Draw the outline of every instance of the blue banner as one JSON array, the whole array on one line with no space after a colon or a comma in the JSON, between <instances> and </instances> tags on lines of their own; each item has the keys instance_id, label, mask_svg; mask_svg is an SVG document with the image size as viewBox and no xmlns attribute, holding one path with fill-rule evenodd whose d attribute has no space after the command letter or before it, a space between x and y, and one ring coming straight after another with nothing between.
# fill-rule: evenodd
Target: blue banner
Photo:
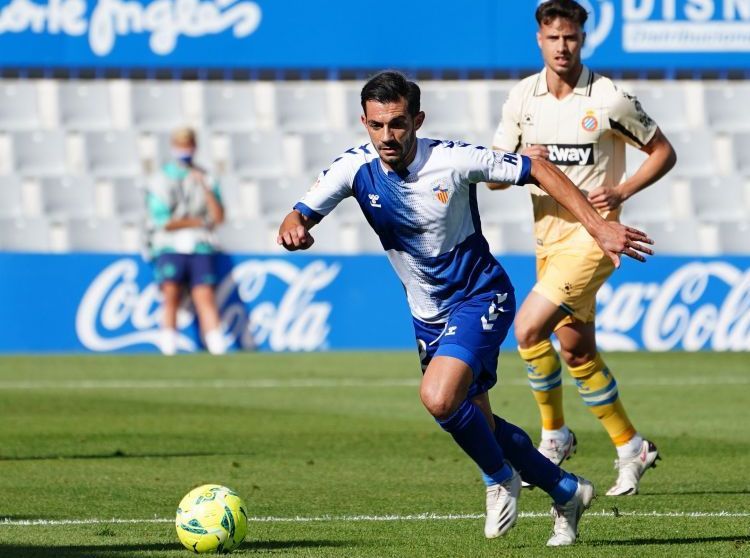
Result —
<instances>
[{"instance_id":1,"label":"blue banner","mask_svg":"<svg viewBox=\"0 0 750 558\"><path fill-rule=\"evenodd\" d=\"M411 1L382 0L372 6L339 0L316 2L304 0L3 0L0 4L0 67L82 68L315 69L335 70L344 69L404 68L513 71L535 69L542 64L536 43L535 2L500 2L496 0L474 0L468 4L449 0ZM750 69L750 0L580 0L590 13L584 57L594 69L645 70Z\"/></svg>"},{"instance_id":2,"label":"blue banner","mask_svg":"<svg viewBox=\"0 0 750 558\"><path fill-rule=\"evenodd\" d=\"M384 256L329 256L312 254L277 257L221 256L219 263L221 280L216 290L226 342L238 350L298 351L361 349L413 349L415 343L404 292ZM0 323L0 352L132 352L155 351L159 348L160 298L150 267L135 256L5 254L0 254L0 288L3 319ZM655 257L645 264L626 262L599 292L597 322L598 342L604 350L750 350L750 258L695 258ZM529 256L500 257L514 282L519 300L529 292L534 282L535 259ZM178 314L179 350L189 352L201 349L194 313L187 303ZM506 350L516 347L512 334L503 345Z\"/></svg>"}]
</instances>

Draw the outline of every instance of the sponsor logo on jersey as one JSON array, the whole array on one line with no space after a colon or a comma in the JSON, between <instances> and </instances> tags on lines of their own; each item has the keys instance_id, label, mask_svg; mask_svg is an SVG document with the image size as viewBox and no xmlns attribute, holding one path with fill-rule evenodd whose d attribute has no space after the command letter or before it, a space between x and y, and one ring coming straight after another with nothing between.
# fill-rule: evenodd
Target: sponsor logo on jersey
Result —
<instances>
[{"instance_id":1,"label":"sponsor logo on jersey","mask_svg":"<svg viewBox=\"0 0 750 558\"><path fill-rule=\"evenodd\" d=\"M443 183L439 183L432 188L433 193L433 197L444 205L446 205L450 198L450 189Z\"/></svg>"},{"instance_id":2,"label":"sponsor logo on jersey","mask_svg":"<svg viewBox=\"0 0 750 558\"><path fill-rule=\"evenodd\" d=\"M568 144L546 144L549 154L549 160L557 165L572 166L576 165L583 166L594 165L594 143L580 145Z\"/></svg>"},{"instance_id":3,"label":"sponsor logo on jersey","mask_svg":"<svg viewBox=\"0 0 750 558\"><path fill-rule=\"evenodd\" d=\"M598 128L598 121L593 112L594 111L587 111L581 122L582 128L587 131L592 132L596 131Z\"/></svg>"}]
</instances>

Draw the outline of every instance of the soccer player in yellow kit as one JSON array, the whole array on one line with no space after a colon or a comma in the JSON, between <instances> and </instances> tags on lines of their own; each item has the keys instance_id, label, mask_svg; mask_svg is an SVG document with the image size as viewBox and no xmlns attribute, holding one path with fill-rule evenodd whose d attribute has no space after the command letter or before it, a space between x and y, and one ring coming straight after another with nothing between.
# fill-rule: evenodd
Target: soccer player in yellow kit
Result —
<instances>
[{"instance_id":1,"label":"soccer player in yellow kit","mask_svg":"<svg viewBox=\"0 0 750 558\"><path fill-rule=\"evenodd\" d=\"M493 143L495 148L553 161L578 186L607 220L618 220L622 202L667 174L676 161L674 150L654 121L645 113L636 99L615 86L612 81L589 70L581 63L581 49L586 38L583 29L587 16L586 10L573 0L550 0L539 5L535 15L539 26L537 38L546 67L539 73L523 80L510 91ZM560 357L549 340L553 332L560 342L561 354L584 402L607 431L617 450L618 479L606 494L613 496L637 494L641 477L659 458L656 446L638 433L625 412L614 377L597 350L595 336L595 301L597 291L615 269L612 261L606 257L580 223L548 194L530 184L535 223L537 270L537 283L521 307L514 324L520 354L527 365L528 379L542 417L542 435L539 450L558 465L576 451L576 437L565 424L563 412ZM625 177L625 148L628 143L649 155L633 176ZM490 184L491 189L501 189L508 185Z\"/></svg>"}]
</instances>

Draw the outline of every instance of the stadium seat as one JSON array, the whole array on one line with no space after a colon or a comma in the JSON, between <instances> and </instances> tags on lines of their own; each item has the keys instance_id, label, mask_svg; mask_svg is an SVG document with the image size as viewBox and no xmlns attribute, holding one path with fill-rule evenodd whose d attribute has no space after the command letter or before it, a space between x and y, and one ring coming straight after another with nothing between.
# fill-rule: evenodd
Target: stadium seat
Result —
<instances>
[{"instance_id":1,"label":"stadium seat","mask_svg":"<svg viewBox=\"0 0 750 558\"><path fill-rule=\"evenodd\" d=\"M23 212L23 206L22 183L18 176L14 175L9 175L5 176L0 176L0 218L18 218L22 216Z\"/></svg>"},{"instance_id":2,"label":"stadium seat","mask_svg":"<svg viewBox=\"0 0 750 558\"><path fill-rule=\"evenodd\" d=\"M67 222L67 230L68 246L71 251L90 252L102 252L117 253L123 251L123 242L121 224L116 220L110 219L102 220L75 218Z\"/></svg>"},{"instance_id":3,"label":"stadium seat","mask_svg":"<svg viewBox=\"0 0 750 558\"><path fill-rule=\"evenodd\" d=\"M357 239L355 233L344 226L342 222L332 215L329 215L320 225L315 227L311 232L315 242L309 253L312 255L335 254L351 254L356 253L356 245Z\"/></svg>"},{"instance_id":4,"label":"stadium seat","mask_svg":"<svg viewBox=\"0 0 750 558\"><path fill-rule=\"evenodd\" d=\"M111 108L108 83L98 81L71 81L61 83L58 92L58 101L61 125L70 130L99 130L108 129L112 127Z\"/></svg>"},{"instance_id":5,"label":"stadium seat","mask_svg":"<svg viewBox=\"0 0 750 558\"><path fill-rule=\"evenodd\" d=\"M434 85L426 85L422 87L421 108L426 114L425 129L445 131L457 136L449 139L461 139L461 132L475 128L471 111L472 103L469 93L465 88L453 87L447 87L441 83Z\"/></svg>"},{"instance_id":6,"label":"stadium seat","mask_svg":"<svg viewBox=\"0 0 750 558\"><path fill-rule=\"evenodd\" d=\"M325 84L311 85L303 85L297 84L282 84L276 86L275 96L277 120L279 125L283 130L300 132L323 131L330 129L327 88Z\"/></svg>"},{"instance_id":7,"label":"stadium seat","mask_svg":"<svg viewBox=\"0 0 750 558\"><path fill-rule=\"evenodd\" d=\"M659 255L700 255L705 252L702 246L698 222L691 220L665 221L641 222L635 226L646 232L655 242L654 250Z\"/></svg>"},{"instance_id":8,"label":"stadium seat","mask_svg":"<svg viewBox=\"0 0 750 558\"><path fill-rule=\"evenodd\" d=\"M643 109L659 126L662 130L681 131L689 129L689 122L687 116L687 104L684 89L680 84L668 85L661 84L652 85L643 82L629 91L629 93L636 96L641 104Z\"/></svg>"},{"instance_id":9,"label":"stadium seat","mask_svg":"<svg viewBox=\"0 0 750 558\"><path fill-rule=\"evenodd\" d=\"M148 83L134 83L131 92L133 123L138 129L152 131L170 131L185 124L183 112L182 91L180 83L146 82Z\"/></svg>"},{"instance_id":10,"label":"stadium seat","mask_svg":"<svg viewBox=\"0 0 750 558\"><path fill-rule=\"evenodd\" d=\"M14 167L17 172L24 176L39 176L62 175L66 173L66 151L65 136L62 130L46 130L48 131L14 132L13 137Z\"/></svg>"},{"instance_id":11,"label":"stadium seat","mask_svg":"<svg viewBox=\"0 0 750 558\"><path fill-rule=\"evenodd\" d=\"M626 201L622 207L622 218L623 222L659 221L669 221L676 217L672 201L672 181L668 178L662 178L660 181L639 192Z\"/></svg>"},{"instance_id":12,"label":"stadium seat","mask_svg":"<svg viewBox=\"0 0 750 558\"><path fill-rule=\"evenodd\" d=\"M742 82L722 85L713 85L705 88L705 101L708 124L712 129L725 132L738 131L750 131L750 114L748 110L750 103L750 85Z\"/></svg>"},{"instance_id":13,"label":"stadium seat","mask_svg":"<svg viewBox=\"0 0 750 558\"><path fill-rule=\"evenodd\" d=\"M138 153L138 147L136 133L132 130L120 130L118 131L94 132L87 132L84 137L86 158L88 170L97 177L112 177L135 176L141 174L142 168Z\"/></svg>"},{"instance_id":14,"label":"stadium seat","mask_svg":"<svg viewBox=\"0 0 750 558\"><path fill-rule=\"evenodd\" d=\"M366 137L349 132L338 132L334 133L313 133L301 134L302 138L304 158L304 177L310 177L312 181L324 170L329 168L334 160L343 154L346 150L358 147L367 143Z\"/></svg>"},{"instance_id":15,"label":"stadium seat","mask_svg":"<svg viewBox=\"0 0 750 558\"><path fill-rule=\"evenodd\" d=\"M695 215L699 220L711 222L732 221L746 220L748 216L744 196L744 186L740 177L732 176L719 178L715 177L703 179L693 179L690 183L691 196Z\"/></svg>"},{"instance_id":16,"label":"stadium seat","mask_svg":"<svg viewBox=\"0 0 750 558\"><path fill-rule=\"evenodd\" d=\"M206 124L212 130L225 132L250 131L257 127L256 102L253 88L251 84L212 82L204 86L204 113Z\"/></svg>"},{"instance_id":17,"label":"stadium seat","mask_svg":"<svg viewBox=\"0 0 750 558\"><path fill-rule=\"evenodd\" d=\"M732 139L735 166L738 172L746 177L750 177L750 132L735 134Z\"/></svg>"},{"instance_id":18,"label":"stadium seat","mask_svg":"<svg viewBox=\"0 0 750 558\"><path fill-rule=\"evenodd\" d=\"M502 109L508 97L512 85L493 84L490 88L489 93L489 108L490 120L487 124L486 128L489 132L489 136L482 145L492 147L488 144L491 140L494 133L498 125L502 119Z\"/></svg>"},{"instance_id":19,"label":"stadium seat","mask_svg":"<svg viewBox=\"0 0 750 558\"><path fill-rule=\"evenodd\" d=\"M46 218L32 218L28 219L0 218L0 249L4 251L33 252L47 252L51 250L50 233L50 227Z\"/></svg>"},{"instance_id":20,"label":"stadium seat","mask_svg":"<svg viewBox=\"0 0 750 558\"><path fill-rule=\"evenodd\" d=\"M355 231L357 240L358 252L365 254L384 254L385 252L382 243L377 235L363 217L361 221L355 225Z\"/></svg>"},{"instance_id":21,"label":"stadium seat","mask_svg":"<svg viewBox=\"0 0 750 558\"><path fill-rule=\"evenodd\" d=\"M512 186L504 190L496 191L489 190L483 182L476 186L477 190L477 200L479 212L482 221L493 222L533 222L533 215L530 192L527 187Z\"/></svg>"},{"instance_id":22,"label":"stadium seat","mask_svg":"<svg viewBox=\"0 0 750 558\"><path fill-rule=\"evenodd\" d=\"M240 191L240 183L236 176L230 175L224 175L219 182L219 186L222 204L225 212L225 220L231 221L241 219L246 216L243 206L243 202Z\"/></svg>"},{"instance_id":23,"label":"stadium seat","mask_svg":"<svg viewBox=\"0 0 750 558\"><path fill-rule=\"evenodd\" d=\"M146 205L145 198L145 186L141 178L123 177L112 178L113 192L113 202L115 214L125 222L130 222L139 221L144 218Z\"/></svg>"},{"instance_id":24,"label":"stadium seat","mask_svg":"<svg viewBox=\"0 0 750 558\"><path fill-rule=\"evenodd\" d=\"M38 100L36 85L33 81L4 80L0 84L0 130L34 130L40 127Z\"/></svg>"},{"instance_id":25,"label":"stadium seat","mask_svg":"<svg viewBox=\"0 0 750 558\"><path fill-rule=\"evenodd\" d=\"M350 224L367 223L358 202L354 198L350 196L341 201L332 213L334 217L343 223Z\"/></svg>"},{"instance_id":26,"label":"stadium seat","mask_svg":"<svg viewBox=\"0 0 750 558\"><path fill-rule=\"evenodd\" d=\"M283 135L279 132L255 132L251 133L235 133L230 135L230 145L231 159L230 164L235 174L244 177L258 178L279 177L284 175L286 166L284 155L284 148Z\"/></svg>"},{"instance_id":27,"label":"stadium seat","mask_svg":"<svg viewBox=\"0 0 750 558\"><path fill-rule=\"evenodd\" d=\"M56 176L54 177L44 177L39 180L44 214L57 220L75 217L87 218L95 216L95 192L93 180L88 176Z\"/></svg>"},{"instance_id":28,"label":"stadium seat","mask_svg":"<svg viewBox=\"0 0 750 558\"><path fill-rule=\"evenodd\" d=\"M216 231L219 248L225 253L266 253L275 245L274 238L273 227L269 226L263 219L253 219L255 220L230 221L219 226Z\"/></svg>"},{"instance_id":29,"label":"stadium seat","mask_svg":"<svg viewBox=\"0 0 750 558\"><path fill-rule=\"evenodd\" d=\"M710 130L704 129L690 132L674 133L667 134L678 156L677 162L673 171L674 174L689 178L697 176L713 176L717 174L716 162L713 150L713 138Z\"/></svg>"},{"instance_id":30,"label":"stadium seat","mask_svg":"<svg viewBox=\"0 0 750 558\"><path fill-rule=\"evenodd\" d=\"M312 184L311 180L301 182L296 179L266 179L258 181L258 193L260 200L260 213L267 219L278 224L285 215L290 212L295 204L302 196L308 187Z\"/></svg>"},{"instance_id":31,"label":"stadium seat","mask_svg":"<svg viewBox=\"0 0 750 558\"><path fill-rule=\"evenodd\" d=\"M746 222L726 222L718 224L718 235L720 250L722 254L750 255L750 223Z\"/></svg>"},{"instance_id":32,"label":"stadium seat","mask_svg":"<svg viewBox=\"0 0 750 558\"><path fill-rule=\"evenodd\" d=\"M529 222L499 223L500 231L500 243L501 249L500 253L505 254L535 254L536 245L533 230L533 221L527 221Z\"/></svg>"}]
</instances>

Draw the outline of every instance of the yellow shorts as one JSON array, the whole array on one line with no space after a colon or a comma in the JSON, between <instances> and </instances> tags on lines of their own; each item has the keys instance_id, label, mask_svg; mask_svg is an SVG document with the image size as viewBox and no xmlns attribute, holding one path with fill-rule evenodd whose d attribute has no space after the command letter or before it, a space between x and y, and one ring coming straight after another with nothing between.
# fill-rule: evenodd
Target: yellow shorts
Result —
<instances>
[{"instance_id":1,"label":"yellow shorts","mask_svg":"<svg viewBox=\"0 0 750 558\"><path fill-rule=\"evenodd\" d=\"M537 254L537 282L532 289L559 307L569 315L555 326L555 330L575 320L585 323L594 322L596 306L596 295L598 291L614 270L614 265L596 244L586 245L566 246L545 250L543 254Z\"/></svg>"}]
</instances>

